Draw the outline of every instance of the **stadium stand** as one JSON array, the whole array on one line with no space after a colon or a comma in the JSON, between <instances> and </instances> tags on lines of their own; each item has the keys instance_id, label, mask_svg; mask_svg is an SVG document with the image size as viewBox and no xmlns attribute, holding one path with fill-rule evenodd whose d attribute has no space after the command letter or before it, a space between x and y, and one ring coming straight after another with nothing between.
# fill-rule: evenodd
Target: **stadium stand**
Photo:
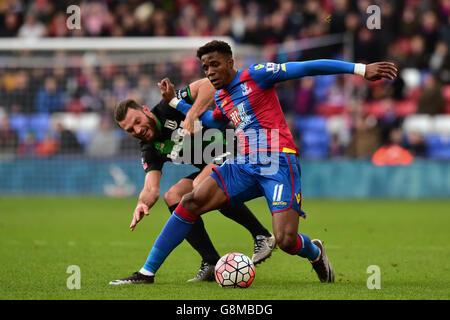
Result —
<instances>
[{"instance_id":1,"label":"stadium stand","mask_svg":"<svg viewBox=\"0 0 450 320\"><path fill-rule=\"evenodd\" d=\"M352 76L339 77L327 76L314 78L310 89L301 86L299 82L280 86L286 101L283 106L287 114L293 115L296 132L300 137L302 155L306 158L322 158L333 156L329 151L332 142L337 142L342 149L347 148L351 135L355 130L355 119L360 116L375 116L378 126L389 124L387 130L402 127L406 148L411 131L418 131L429 147L426 157L450 160L449 144L450 86L450 9L448 1L398 1L380 0L375 2L382 7L382 29L368 33L365 23L368 16L363 5L364 1L321 1L309 0L302 2L283 0L269 2L247 1L213 1L183 0L165 1L82 1L80 5L83 13L82 28L68 31L65 24L66 10L71 1L13 1L6 2L0 9L0 37L9 37L37 39L44 37L84 37L227 36L233 38L237 45L260 45L263 61L306 60L320 58L342 58L342 45L292 52L285 51L294 41L344 32L353 36L353 48L351 55L357 61L368 63L384 59L397 63L402 71L399 78L393 82L385 81L367 83ZM168 75L179 87L203 75L192 57L186 58L182 66L174 66L167 63L143 64L131 61L126 64L110 62L94 67L68 68L55 63L50 67L33 67L7 66L4 61L0 67L0 117L8 117L11 129L16 130L22 144L33 139L39 143L49 135L58 140L57 123L75 133L84 153L100 123L100 119L109 114L113 105L124 97L138 97L150 106L159 100L156 81ZM312 107L303 109L295 106L298 101L308 101ZM49 55L56 63L65 53L55 52ZM90 60L88 56L74 58ZM272 50L274 43L279 50ZM19 54L26 58L28 53Z\"/></svg>"}]
</instances>

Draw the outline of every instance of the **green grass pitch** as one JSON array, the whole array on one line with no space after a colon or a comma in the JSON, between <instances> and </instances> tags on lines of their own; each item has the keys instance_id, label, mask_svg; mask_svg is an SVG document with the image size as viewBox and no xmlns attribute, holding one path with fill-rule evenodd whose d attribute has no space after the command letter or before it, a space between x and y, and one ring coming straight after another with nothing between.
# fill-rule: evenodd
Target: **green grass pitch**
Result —
<instances>
[{"instance_id":1,"label":"green grass pitch","mask_svg":"<svg viewBox=\"0 0 450 320\"><path fill-rule=\"evenodd\" d=\"M163 201L159 201L133 232L128 230L136 199L81 198L1 197L0 202L0 299L145 299L254 300L353 299L450 299L450 201L440 200L414 201L388 200L356 201L316 199L304 199L303 207L309 218L300 221L300 231L323 240L336 273L336 284L320 284L308 261L293 257L277 249L271 258L256 268L256 278L249 289L222 289L215 282L199 283L186 283L198 271L200 256L185 242L170 255L159 271L153 285L109 286L109 281L129 275L143 265L152 245L169 215ZM236 251L252 256L253 242L249 233L244 229L215 211L204 215L205 225L220 254ZM271 217L263 200L257 199L247 204L271 231ZM369 276L366 269L371 265L379 265L381 273L381 290L369 290L366 283ZM71 274L66 272L69 265L78 265L81 271L81 289L68 290L66 283Z\"/></svg>"}]
</instances>

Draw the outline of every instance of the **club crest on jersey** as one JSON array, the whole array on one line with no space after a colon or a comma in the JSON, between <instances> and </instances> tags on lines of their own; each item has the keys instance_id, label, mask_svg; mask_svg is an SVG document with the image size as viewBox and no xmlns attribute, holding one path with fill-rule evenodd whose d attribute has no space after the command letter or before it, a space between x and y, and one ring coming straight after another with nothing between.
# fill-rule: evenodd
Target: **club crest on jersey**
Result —
<instances>
[{"instance_id":1,"label":"club crest on jersey","mask_svg":"<svg viewBox=\"0 0 450 320\"><path fill-rule=\"evenodd\" d=\"M246 82L245 82L240 85L241 87L243 96L247 96L251 91L252 93L252 89L248 87L248 83Z\"/></svg>"},{"instance_id":2,"label":"club crest on jersey","mask_svg":"<svg viewBox=\"0 0 450 320\"><path fill-rule=\"evenodd\" d=\"M178 126L176 121L170 120L166 120L164 126L164 127L168 128L172 130L175 130Z\"/></svg>"}]
</instances>

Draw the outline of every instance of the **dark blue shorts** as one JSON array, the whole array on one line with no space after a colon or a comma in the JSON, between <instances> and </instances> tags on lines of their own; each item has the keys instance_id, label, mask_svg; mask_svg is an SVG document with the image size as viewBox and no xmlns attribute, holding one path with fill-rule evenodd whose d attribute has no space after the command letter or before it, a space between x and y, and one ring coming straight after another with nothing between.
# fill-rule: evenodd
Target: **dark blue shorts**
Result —
<instances>
[{"instance_id":1,"label":"dark blue shorts","mask_svg":"<svg viewBox=\"0 0 450 320\"><path fill-rule=\"evenodd\" d=\"M216 181L225 193L228 199L228 205L233 206L261 196L265 197L272 214L288 210L292 208L304 217L304 213L301 210L301 174L298 156L292 153L272 153L266 156L261 156L256 152L245 156L241 155L233 159L229 159L221 166L213 169L213 173L210 174Z\"/></svg>"}]
</instances>

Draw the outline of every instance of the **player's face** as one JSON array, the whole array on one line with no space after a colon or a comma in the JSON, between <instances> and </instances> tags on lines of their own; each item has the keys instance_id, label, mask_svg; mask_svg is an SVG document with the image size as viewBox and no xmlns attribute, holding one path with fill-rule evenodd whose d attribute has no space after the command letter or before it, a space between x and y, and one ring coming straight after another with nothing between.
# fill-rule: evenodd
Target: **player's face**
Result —
<instances>
[{"instance_id":1,"label":"player's face","mask_svg":"<svg viewBox=\"0 0 450 320\"><path fill-rule=\"evenodd\" d=\"M202 68L206 76L210 81L216 90L224 88L228 86L234 78L234 63L232 58L227 55L217 52L212 52L202 55L201 60Z\"/></svg>"},{"instance_id":2,"label":"player's face","mask_svg":"<svg viewBox=\"0 0 450 320\"><path fill-rule=\"evenodd\" d=\"M126 115L124 119L118 123L121 128L129 134L134 137L144 141L150 141L154 140L157 136L158 130L156 120L150 112L147 107L143 107L143 110L138 110L129 108Z\"/></svg>"}]
</instances>

